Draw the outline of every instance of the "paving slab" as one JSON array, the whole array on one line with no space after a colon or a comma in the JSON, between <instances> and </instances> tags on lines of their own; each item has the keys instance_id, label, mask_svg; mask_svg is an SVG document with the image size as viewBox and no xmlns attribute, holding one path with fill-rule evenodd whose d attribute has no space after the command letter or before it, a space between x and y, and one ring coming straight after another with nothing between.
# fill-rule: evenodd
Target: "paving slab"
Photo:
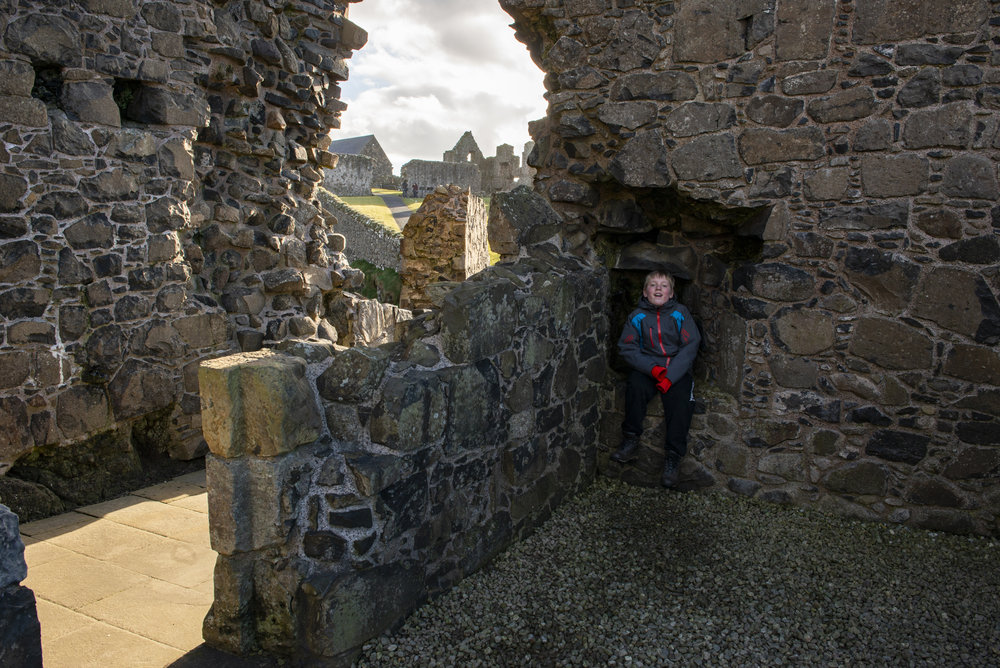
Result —
<instances>
[{"instance_id":1,"label":"paving slab","mask_svg":"<svg viewBox=\"0 0 1000 668\"><path fill-rule=\"evenodd\" d=\"M147 575L158 580L193 589L212 579L217 553L209 548L178 540L150 535L146 544L136 549L108 557L106 561L137 573Z\"/></svg>"},{"instance_id":2,"label":"paving slab","mask_svg":"<svg viewBox=\"0 0 1000 668\"><path fill-rule=\"evenodd\" d=\"M212 597L187 588L157 580L133 587L83 607L81 612L106 623L181 650L189 650L202 643L202 622L212 603Z\"/></svg>"},{"instance_id":3,"label":"paving slab","mask_svg":"<svg viewBox=\"0 0 1000 668\"><path fill-rule=\"evenodd\" d=\"M169 504L161 503L133 495L118 499L80 508L79 512L130 526L168 537L176 537L189 534L192 530L208 532L208 518L207 514Z\"/></svg>"},{"instance_id":4,"label":"paving slab","mask_svg":"<svg viewBox=\"0 0 1000 668\"><path fill-rule=\"evenodd\" d=\"M43 660L45 668L164 668L184 656L184 651L93 619L85 625L53 640L47 640L43 634Z\"/></svg>"},{"instance_id":5,"label":"paving slab","mask_svg":"<svg viewBox=\"0 0 1000 668\"><path fill-rule=\"evenodd\" d=\"M68 556L52 560L39 566L29 563L28 574L22 584L32 589L37 599L43 599L66 607L72 610L77 610L86 605L107 597L131 587L152 581L150 577L83 555L71 552Z\"/></svg>"},{"instance_id":6,"label":"paving slab","mask_svg":"<svg viewBox=\"0 0 1000 668\"><path fill-rule=\"evenodd\" d=\"M71 512L56 516L19 525L19 530L22 535L38 538L43 538L47 536L93 522L94 518L90 516L75 512Z\"/></svg>"},{"instance_id":7,"label":"paving slab","mask_svg":"<svg viewBox=\"0 0 1000 668\"><path fill-rule=\"evenodd\" d=\"M46 544L58 546L70 551L89 556L102 561L114 561L116 557L136 551L148 545L153 541L162 537L144 530L110 521L95 521L61 533L54 534L44 540Z\"/></svg>"}]
</instances>

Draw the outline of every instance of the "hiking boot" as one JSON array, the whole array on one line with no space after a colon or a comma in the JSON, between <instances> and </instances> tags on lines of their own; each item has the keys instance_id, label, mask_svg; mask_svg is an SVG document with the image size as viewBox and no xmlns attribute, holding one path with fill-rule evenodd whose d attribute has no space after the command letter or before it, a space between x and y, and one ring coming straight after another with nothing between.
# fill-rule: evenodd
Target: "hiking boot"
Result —
<instances>
[{"instance_id":1,"label":"hiking boot","mask_svg":"<svg viewBox=\"0 0 1000 668\"><path fill-rule=\"evenodd\" d=\"M625 463L633 460L637 458L638 454L639 441L637 436L626 434L619 448L612 454L610 458L615 461L621 463Z\"/></svg>"},{"instance_id":2,"label":"hiking boot","mask_svg":"<svg viewBox=\"0 0 1000 668\"><path fill-rule=\"evenodd\" d=\"M664 488L672 488L677 485L679 478L679 457L673 453L669 453L666 458L661 478L661 483Z\"/></svg>"}]
</instances>

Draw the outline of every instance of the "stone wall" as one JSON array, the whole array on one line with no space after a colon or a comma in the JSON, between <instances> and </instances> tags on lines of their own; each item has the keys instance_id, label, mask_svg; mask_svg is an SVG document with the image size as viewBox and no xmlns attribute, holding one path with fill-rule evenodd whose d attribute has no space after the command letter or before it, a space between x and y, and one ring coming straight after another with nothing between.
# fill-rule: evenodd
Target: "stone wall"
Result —
<instances>
[{"instance_id":1,"label":"stone wall","mask_svg":"<svg viewBox=\"0 0 1000 668\"><path fill-rule=\"evenodd\" d=\"M19 533L18 517L5 506L0 505L0 665L28 668L41 668L42 662L40 627L37 614L35 597L31 589L20 585L27 575L27 569L24 557L24 545Z\"/></svg>"},{"instance_id":2,"label":"stone wall","mask_svg":"<svg viewBox=\"0 0 1000 668\"><path fill-rule=\"evenodd\" d=\"M325 188L336 195L345 196L370 196L373 179L374 161L366 156L360 155L341 154L337 156L336 165L332 168L324 170L323 184Z\"/></svg>"},{"instance_id":3,"label":"stone wall","mask_svg":"<svg viewBox=\"0 0 1000 668\"><path fill-rule=\"evenodd\" d=\"M336 230L345 237L344 255L350 260L364 260L381 268L389 268L399 271L401 267L400 258L400 245L403 234L392 230L338 201L328 192L321 189L318 193L318 198L324 209L332 214L336 219Z\"/></svg>"},{"instance_id":4,"label":"stone wall","mask_svg":"<svg viewBox=\"0 0 1000 668\"><path fill-rule=\"evenodd\" d=\"M215 576L215 603L204 624L207 642L241 654L259 650L324 665L348 665L362 643L401 620L423 600L448 588L546 519L559 502L591 482L596 458L599 386L605 372L607 275L580 261L558 257L557 244L539 244L516 263L490 267L449 291L439 291L437 307L401 327L400 342L374 348L342 348L320 343L283 343L281 350L231 356L204 363L200 369L205 433L213 453L207 458L212 547L220 553Z\"/></svg>"},{"instance_id":5,"label":"stone wall","mask_svg":"<svg viewBox=\"0 0 1000 668\"><path fill-rule=\"evenodd\" d=\"M706 331L696 382L704 397L728 394L732 400L703 403L708 431L694 433L698 484L865 517L960 532L1000 534L1000 304L1000 216L997 168L1000 145L1000 27L997 1L963 0L944 10L933 1L881 2L770 0L606 1L500 0L538 64L547 72L548 118L533 124L535 183L566 219L567 249L611 269L610 316L616 327L638 296L643 271L663 264L678 274L681 294ZM620 397L606 410L601 465L610 475L635 475L605 464L607 451L617 443ZM659 446L657 433L646 433L650 454Z\"/></svg>"},{"instance_id":6,"label":"stone wall","mask_svg":"<svg viewBox=\"0 0 1000 668\"><path fill-rule=\"evenodd\" d=\"M477 166L470 163L461 163L441 162L421 160L411 160L403 165L401 169L401 176L404 183L408 185L406 196L410 196L422 198L431 193L440 185L455 185L470 189L475 193L481 192L481 175ZM417 189L415 195L413 191L415 185Z\"/></svg>"},{"instance_id":7,"label":"stone wall","mask_svg":"<svg viewBox=\"0 0 1000 668\"><path fill-rule=\"evenodd\" d=\"M152 448L185 459L203 454L196 375L199 360L289 336L308 336L322 329L324 296L337 292L352 275L328 216L314 200L322 169L333 165L328 132L339 125L339 83L348 76L344 59L365 43L366 34L345 18L346 5L330 0L140 2L133 0L60 2L0 0L0 135L0 370L0 473L27 454L70 452L81 463L106 433L124 434L124 449ZM130 425L151 415L164 416L153 436L138 444Z\"/></svg>"},{"instance_id":8,"label":"stone wall","mask_svg":"<svg viewBox=\"0 0 1000 668\"><path fill-rule=\"evenodd\" d=\"M466 189L453 185L439 187L425 198L419 209L410 217L403 231L403 240L400 247L402 286L400 304L404 309L419 309L430 307L435 298L430 294L437 284L463 281L489 266L489 245L487 235L487 213L485 203Z\"/></svg>"}]
</instances>

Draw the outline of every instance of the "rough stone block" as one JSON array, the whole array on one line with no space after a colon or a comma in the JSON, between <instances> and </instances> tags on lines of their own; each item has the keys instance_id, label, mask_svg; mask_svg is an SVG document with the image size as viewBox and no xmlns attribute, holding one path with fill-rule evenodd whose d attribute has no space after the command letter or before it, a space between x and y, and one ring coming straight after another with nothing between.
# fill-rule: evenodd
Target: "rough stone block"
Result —
<instances>
[{"instance_id":1,"label":"rough stone block","mask_svg":"<svg viewBox=\"0 0 1000 668\"><path fill-rule=\"evenodd\" d=\"M684 180L712 181L725 178L742 178L743 170L737 152L735 139L729 133L695 139L673 151L671 158L674 170L678 178Z\"/></svg>"},{"instance_id":2,"label":"rough stone block","mask_svg":"<svg viewBox=\"0 0 1000 668\"><path fill-rule=\"evenodd\" d=\"M670 170L669 152L659 132L650 130L638 133L628 140L609 165L609 172L620 184L631 187L662 187L670 185L673 180Z\"/></svg>"},{"instance_id":3,"label":"rough stone block","mask_svg":"<svg viewBox=\"0 0 1000 668\"><path fill-rule=\"evenodd\" d=\"M972 139L972 115L967 105L960 103L954 103L935 109L911 112L906 120L902 135L903 145L909 149L921 149L939 147L965 148Z\"/></svg>"},{"instance_id":4,"label":"rough stone block","mask_svg":"<svg viewBox=\"0 0 1000 668\"><path fill-rule=\"evenodd\" d=\"M204 362L198 370L202 404L203 430L211 451L219 457L233 458L249 455L267 457L280 455L319 438L322 422L313 389L305 376L306 366L302 360L265 351L233 355Z\"/></svg>"},{"instance_id":5,"label":"rough stone block","mask_svg":"<svg viewBox=\"0 0 1000 668\"><path fill-rule=\"evenodd\" d=\"M872 197L899 197L918 194L924 191L928 185L929 167L928 160L917 155L907 154L898 156L867 156L861 160L862 186L866 195Z\"/></svg>"},{"instance_id":6,"label":"rough stone block","mask_svg":"<svg viewBox=\"0 0 1000 668\"><path fill-rule=\"evenodd\" d=\"M62 101L63 107L70 119L88 123L117 127L121 127L121 115L119 109L112 96L112 89L110 85L102 81L81 81L79 82L67 82L63 88Z\"/></svg>"},{"instance_id":7,"label":"rough stone block","mask_svg":"<svg viewBox=\"0 0 1000 668\"><path fill-rule=\"evenodd\" d=\"M0 117L13 124L39 128L46 126L48 122L45 104L39 99L17 96L0 95Z\"/></svg>"},{"instance_id":8,"label":"rough stone block","mask_svg":"<svg viewBox=\"0 0 1000 668\"><path fill-rule=\"evenodd\" d=\"M806 108L808 115L817 122L824 123L851 121L867 117L873 114L876 109L876 101L871 89L864 86L860 86L831 96L817 99L810 101Z\"/></svg>"},{"instance_id":9,"label":"rough stone block","mask_svg":"<svg viewBox=\"0 0 1000 668\"><path fill-rule=\"evenodd\" d=\"M833 24L835 5L831 2L815 2L811 0L782 0L778 7L775 35L775 53L778 61L823 59L827 56L831 37L834 33Z\"/></svg>"},{"instance_id":10,"label":"rough stone block","mask_svg":"<svg viewBox=\"0 0 1000 668\"><path fill-rule=\"evenodd\" d=\"M815 160L825 155L825 141L822 131L818 128L796 128L787 130L747 129L740 135L739 144L740 154L748 164L755 165L774 162L784 162L798 160Z\"/></svg>"},{"instance_id":11,"label":"rough stone block","mask_svg":"<svg viewBox=\"0 0 1000 668\"><path fill-rule=\"evenodd\" d=\"M806 197L811 200L840 200L845 196L849 183L849 169L841 167L819 169L805 174L803 178L803 191Z\"/></svg>"},{"instance_id":12,"label":"rough stone block","mask_svg":"<svg viewBox=\"0 0 1000 668\"><path fill-rule=\"evenodd\" d=\"M856 323L850 344L850 351L855 354L884 368L897 370L912 369L929 369L932 362L933 343L926 335L911 326L892 320L873 318L862 318Z\"/></svg>"}]
</instances>

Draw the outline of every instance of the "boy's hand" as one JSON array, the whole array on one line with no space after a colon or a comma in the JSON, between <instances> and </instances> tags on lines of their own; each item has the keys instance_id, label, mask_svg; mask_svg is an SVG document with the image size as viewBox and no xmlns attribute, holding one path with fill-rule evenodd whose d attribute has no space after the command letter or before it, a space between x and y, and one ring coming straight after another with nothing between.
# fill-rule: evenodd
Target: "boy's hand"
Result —
<instances>
[{"instance_id":1,"label":"boy's hand","mask_svg":"<svg viewBox=\"0 0 1000 668\"><path fill-rule=\"evenodd\" d=\"M663 376L657 383L656 387L659 391L659 392L664 394L668 392L672 385L671 381L666 377L665 372Z\"/></svg>"},{"instance_id":2,"label":"boy's hand","mask_svg":"<svg viewBox=\"0 0 1000 668\"><path fill-rule=\"evenodd\" d=\"M665 379L667 374L667 368L660 366L653 366L651 374L653 378L659 381Z\"/></svg>"}]
</instances>

